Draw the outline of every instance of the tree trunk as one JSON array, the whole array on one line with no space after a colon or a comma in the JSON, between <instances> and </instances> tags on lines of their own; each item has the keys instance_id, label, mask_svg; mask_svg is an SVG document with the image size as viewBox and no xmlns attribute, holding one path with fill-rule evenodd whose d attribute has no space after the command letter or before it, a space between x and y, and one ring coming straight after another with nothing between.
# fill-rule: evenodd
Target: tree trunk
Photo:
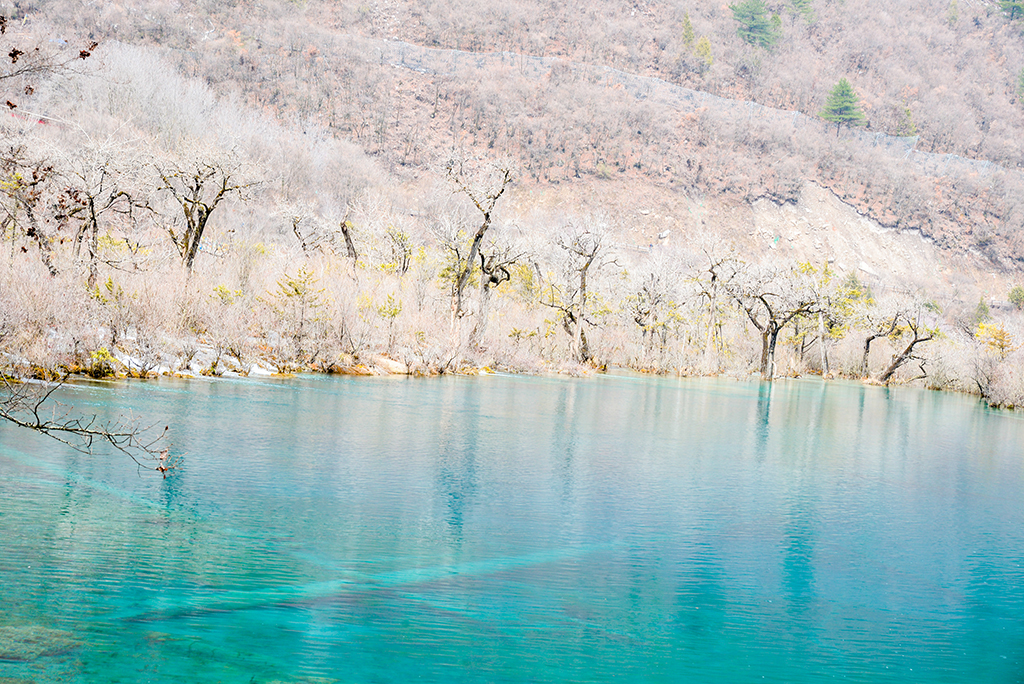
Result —
<instances>
[{"instance_id":1,"label":"tree trunk","mask_svg":"<svg viewBox=\"0 0 1024 684\"><path fill-rule=\"evenodd\" d=\"M185 266L188 273L192 273L194 261L200 249L202 237L205 230L205 226L208 220L210 212L203 207L199 207L198 211L193 223L186 232L186 239L184 259Z\"/></svg>"},{"instance_id":2,"label":"tree trunk","mask_svg":"<svg viewBox=\"0 0 1024 684\"><path fill-rule=\"evenodd\" d=\"M826 334L823 320L823 316L819 311L818 316L818 334L821 363L822 377L825 378L831 375L826 344Z\"/></svg>"},{"instance_id":3,"label":"tree trunk","mask_svg":"<svg viewBox=\"0 0 1024 684\"><path fill-rule=\"evenodd\" d=\"M871 343L876 339L882 337L886 337L892 334L895 330L899 321L899 317L897 316L892 320L888 330L883 333L876 333L868 335L865 340L864 349L861 367L861 377L865 378L869 377L869 356Z\"/></svg>"},{"instance_id":4,"label":"tree trunk","mask_svg":"<svg viewBox=\"0 0 1024 684\"><path fill-rule=\"evenodd\" d=\"M580 276L580 293L573 344L578 362L583 363L589 359L589 351L586 347L585 337L583 333L584 317L586 307L587 291L587 286L586 279L589 262L581 269Z\"/></svg>"},{"instance_id":5,"label":"tree trunk","mask_svg":"<svg viewBox=\"0 0 1024 684\"><path fill-rule=\"evenodd\" d=\"M861 364L860 375L863 378L867 378L869 374L869 363L870 345L874 338L875 337L868 335L865 340Z\"/></svg>"},{"instance_id":6,"label":"tree trunk","mask_svg":"<svg viewBox=\"0 0 1024 684\"><path fill-rule=\"evenodd\" d=\"M341 221L340 227L346 244L347 256L353 260L353 264L358 261L358 256L348 225L348 219Z\"/></svg>"},{"instance_id":7,"label":"tree trunk","mask_svg":"<svg viewBox=\"0 0 1024 684\"><path fill-rule=\"evenodd\" d=\"M762 380L771 382L775 375L775 354L777 339L780 329L774 322L769 322L762 333L762 347L761 366L760 371Z\"/></svg>"},{"instance_id":8,"label":"tree trunk","mask_svg":"<svg viewBox=\"0 0 1024 684\"><path fill-rule=\"evenodd\" d=\"M704 363L706 372L711 370L711 364L708 356L713 347L716 353L714 361L714 372L718 371L717 343L715 337L716 313L716 294L712 285L712 289L709 295L709 314L708 329L704 351Z\"/></svg>"},{"instance_id":9,"label":"tree trunk","mask_svg":"<svg viewBox=\"0 0 1024 684\"><path fill-rule=\"evenodd\" d=\"M582 328L582 320L581 325L578 329L580 344L579 350L580 354L580 361L583 363L590 361L592 357L587 339Z\"/></svg>"},{"instance_id":10,"label":"tree trunk","mask_svg":"<svg viewBox=\"0 0 1024 684\"><path fill-rule=\"evenodd\" d=\"M89 260L87 286L90 290L95 287L98 276L98 225L94 220L92 226L92 233L90 237L89 250Z\"/></svg>"},{"instance_id":11,"label":"tree trunk","mask_svg":"<svg viewBox=\"0 0 1024 684\"><path fill-rule=\"evenodd\" d=\"M482 277L480 289L480 305L477 319L470 336L470 346L475 349L480 349L486 329L488 321L489 302L492 288L490 285L490 278Z\"/></svg>"},{"instance_id":12,"label":"tree trunk","mask_svg":"<svg viewBox=\"0 0 1024 684\"><path fill-rule=\"evenodd\" d=\"M95 203L93 198L89 196L89 219L88 221L91 232L89 236L89 257L87 286L90 290L95 286L98 275L98 220L95 210Z\"/></svg>"},{"instance_id":13,"label":"tree trunk","mask_svg":"<svg viewBox=\"0 0 1024 684\"><path fill-rule=\"evenodd\" d=\"M463 312L462 303L463 291L475 264L480 244L489 226L490 220L489 214L484 214L484 219L480 227L474 236L470 251L465 261L455 285L455 304L453 317L457 318L461 316Z\"/></svg>"},{"instance_id":14,"label":"tree trunk","mask_svg":"<svg viewBox=\"0 0 1024 684\"><path fill-rule=\"evenodd\" d=\"M41 260L47 268L51 276L58 276L58 271L52 262L52 244L50 239L43 231L37 220L30 204L26 202L21 202L29 222L29 228L27 235L35 239L39 248Z\"/></svg>"},{"instance_id":15,"label":"tree trunk","mask_svg":"<svg viewBox=\"0 0 1024 684\"><path fill-rule=\"evenodd\" d=\"M861 366L861 377L865 378L869 377L869 361L870 347L873 340L881 336L877 335L868 335L865 340Z\"/></svg>"},{"instance_id":16,"label":"tree trunk","mask_svg":"<svg viewBox=\"0 0 1024 684\"><path fill-rule=\"evenodd\" d=\"M918 344L932 339L932 334L920 338L916 333L914 337L901 353L894 357L892 362L879 378L880 383L887 384L896 371L911 357L914 347Z\"/></svg>"}]
</instances>

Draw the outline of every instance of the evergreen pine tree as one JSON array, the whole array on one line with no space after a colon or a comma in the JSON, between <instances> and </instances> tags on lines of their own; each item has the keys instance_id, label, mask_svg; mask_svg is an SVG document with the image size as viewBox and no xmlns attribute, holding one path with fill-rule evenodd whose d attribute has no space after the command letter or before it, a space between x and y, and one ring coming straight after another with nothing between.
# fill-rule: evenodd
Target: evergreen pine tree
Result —
<instances>
[{"instance_id":1,"label":"evergreen pine tree","mask_svg":"<svg viewBox=\"0 0 1024 684\"><path fill-rule=\"evenodd\" d=\"M846 78L842 78L829 93L825 107L819 114L824 120L837 123L837 138L841 126L845 124L851 126L862 126L866 124L864 116L860 109L858 96Z\"/></svg>"},{"instance_id":2,"label":"evergreen pine tree","mask_svg":"<svg viewBox=\"0 0 1024 684\"><path fill-rule=\"evenodd\" d=\"M791 4L796 12L803 16L804 20L809 23L813 23L815 19L815 14L810 0L791 0Z\"/></svg>"},{"instance_id":3,"label":"evergreen pine tree","mask_svg":"<svg viewBox=\"0 0 1024 684\"><path fill-rule=\"evenodd\" d=\"M990 309L982 296L979 300L979 302L975 309L973 317L973 326L976 331L982 324L987 323L992 320Z\"/></svg>"},{"instance_id":4,"label":"evergreen pine tree","mask_svg":"<svg viewBox=\"0 0 1024 684\"><path fill-rule=\"evenodd\" d=\"M1024 0L999 0L1000 9L1009 15L1010 20L1012 20L1024 17Z\"/></svg>"},{"instance_id":5,"label":"evergreen pine tree","mask_svg":"<svg viewBox=\"0 0 1024 684\"><path fill-rule=\"evenodd\" d=\"M713 63L713 59L710 42L706 36L702 36L697 42L695 53L701 61L700 67L699 67L701 75L705 74L709 70Z\"/></svg>"},{"instance_id":6,"label":"evergreen pine tree","mask_svg":"<svg viewBox=\"0 0 1024 684\"><path fill-rule=\"evenodd\" d=\"M951 0L947 10L947 22L950 27L952 27L957 23L959 16L958 0Z\"/></svg>"},{"instance_id":7,"label":"evergreen pine tree","mask_svg":"<svg viewBox=\"0 0 1024 684\"><path fill-rule=\"evenodd\" d=\"M692 49L694 44L695 36L693 28L688 11L684 14L682 39L687 49Z\"/></svg>"},{"instance_id":8,"label":"evergreen pine tree","mask_svg":"<svg viewBox=\"0 0 1024 684\"><path fill-rule=\"evenodd\" d=\"M1011 289L1008 295L1008 299L1014 306L1017 310L1024 310L1024 286L1017 285Z\"/></svg>"},{"instance_id":9,"label":"evergreen pine tree","mask_svg":"<svg viewBox=\"0 0 1024 684\"><path fill-rule=\"evenodd\" d=\"M778 41L780 34L780 20L769 18L767 9L764 0L744 0L743 2L730 6L735 19L740 25L737 30L738 35L747 43L769 49Z\"/></svg>"},{"instance_id":10,"label":"evergreen pine tree","mask_svg":"<svg viewBox=\"0 0 1024 684\"><path fill-rule=\"evenodd\" d=\"M915 122L914 122L910 108L905 105L897 108L900 117L897 126L896 135L905 137L916 136L918 132Z\"/></svg>"}]
</instances>

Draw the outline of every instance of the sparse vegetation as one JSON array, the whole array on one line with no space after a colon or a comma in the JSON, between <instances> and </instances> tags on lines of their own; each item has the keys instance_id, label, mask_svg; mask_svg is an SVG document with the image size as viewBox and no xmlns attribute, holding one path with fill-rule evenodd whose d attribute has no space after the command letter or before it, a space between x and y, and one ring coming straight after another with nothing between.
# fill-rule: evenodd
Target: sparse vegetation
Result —
<instances>
[{"instance_id":1,"label":"sparse vegetation","mask_svg":"<svg viewBox=\"0 0 1024 684\"><path fill-rule=\"evenodd\" d=\"M77 25L104 38L94 56L70 69L40 74L18 104L64 124L14 118L2 122L6 143L0 180L5 266L0 273L0 365L26 360L43 369L109 374L286 372L297 369L438 373L469 367L572 371L618 364L655 372L861 375L980 392L996 403L1022 405L1004 369L1020 362L1020 314L993 306L987 318L967 327L978 292L968 284L943 314L925 305L920 285L874 274L862 296L856 263L810 267L826 255L772 252L794 234L759 241L736 209L765 199L783 207L798 202L809 181L826 187L886 228L916 231L938 251L1004 271L1021 268L1021 237L1005 227L1021 216L1018 125L1001 93L975 98L968 82L945 84L947 96L933 100L939 69L889 78L868 58L869 30L880 31L878 18L839 3L794 2L774 18L762 2L734 4L735 20L699 5L679 14L653 5L652 18L612 15L622 31L599 35L590 9L575 30L542 11L518 31L445 31L452 18L440 7L433 26L400 11L395 35L422 44L369 62L343 47L375 45L382 29L342 7L276 5L244 15L226 7L185 4L216 29L206 48L189 56L159 49L193 39L177 11L151 19L127 12L101 22L91 6L74 15ZM1014 79L1007 65L1021 63L1014 39L972 8L960 7L957 21L930 18L944 44L966 47L980 40L972 22L981 21L1006 59L979 63L974 77ZM822 96L809 85L841 76L806 55L817 40L857 79L860 98L842 77L821 114L828 122L857 128L871 112L870 135L853 130L840 141L814 116ZM687 199L688 214L654 230L637 225L637 207L653 189ZM48 5L22 26L37 42L62 15ZM453 63L445 47L484 51L500 47L515 55L483 55L471 64ZM901 55L914 54L910 30L891 37ZM985 381L979 382L966 358L987 358ZM142 45L115 45L126 30ZM606 188L624 188L636 196L611 198ZM547 29L551 44L537 43L538 26ZM910 7L908 25L926 21ZM652 28L654 41L630 41ZM470 161L494 176L470 174ZM501 25L514 25L518 4Z\"/></svg>"}]
</instances>

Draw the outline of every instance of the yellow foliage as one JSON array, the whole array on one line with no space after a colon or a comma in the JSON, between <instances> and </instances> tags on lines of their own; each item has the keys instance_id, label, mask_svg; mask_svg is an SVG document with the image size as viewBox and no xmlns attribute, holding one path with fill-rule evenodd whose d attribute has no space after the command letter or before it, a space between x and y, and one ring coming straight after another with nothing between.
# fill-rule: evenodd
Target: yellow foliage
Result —
<instances>
[{"instance_id":1,"label":"yellow foliage","mask_svg":"<svg viewBox=\"0 0 1024 684\"><path fill-rule=\"evenodd\" d=\"M989 350L997 354L1001 359L1005 359L1009 353L1015 350L1011 336L1001 325L994 323L983 323L979 324L978 328L974 335L976 339L986 345Z\"/></svg>"},{"instance_id":2,"label":"yellow foliage","mask_svg":"<svg viewBox=\"0 0 1024 684\"><path fill-rule=\"evenodd\" d=\"M389 293L385 301L376 307L378 315L388 320L393 321L401 312L402 308L402 304L401 300L397 300Z\"/></svg>"},{"instance_id":3,"label":"yellow foliage","mask_svg":"<svg viewBox=\"0 0 1024 684\"><path fill-rule=\"evenodd\" d=\"M213 288L213 295L221 304L230 305L238 298L242 296L242 290L232 290L223 285L218 285Z\"/></svg>"}]
</instances>

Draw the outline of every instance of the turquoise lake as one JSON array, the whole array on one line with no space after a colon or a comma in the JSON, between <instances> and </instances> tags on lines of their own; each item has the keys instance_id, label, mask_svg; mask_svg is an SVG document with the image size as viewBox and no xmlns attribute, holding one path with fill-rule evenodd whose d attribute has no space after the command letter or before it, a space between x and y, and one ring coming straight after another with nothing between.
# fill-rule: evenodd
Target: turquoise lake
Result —
<instances>
[{"instance_id":1,"label":"turquoise lake","mask_svg":"<svg viewBox=\"0 0 1024 684\"><path fill-rule=\"evenodd\" d=\"M955 395L806 380L763 383L623 377L576 379L518 377L346 378L316 376L285 380L160 381L69 386L59 396L79 413L110 415L129 407L149 422L171 425L173 444L186 454L183 467L166 481L119 455L77 453L43 436L0 424L0 682L832 682L1024 682L1024 418ZM26 636L44 628L64 636L64 646L25 654Z\"/></svg>"}]
</instances>

